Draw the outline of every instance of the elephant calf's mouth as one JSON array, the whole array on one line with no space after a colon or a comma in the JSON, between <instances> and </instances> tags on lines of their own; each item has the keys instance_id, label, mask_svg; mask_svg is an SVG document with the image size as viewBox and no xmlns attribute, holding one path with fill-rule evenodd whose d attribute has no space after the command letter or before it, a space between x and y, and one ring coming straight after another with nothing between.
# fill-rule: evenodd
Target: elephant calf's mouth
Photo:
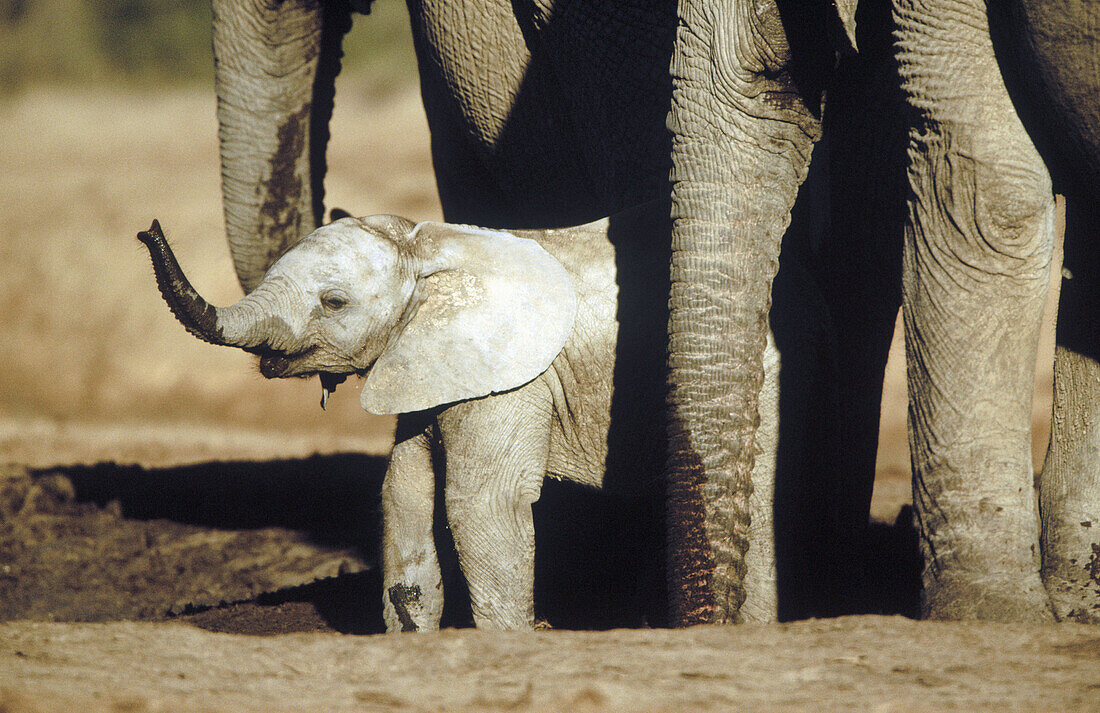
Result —
<instances>
[{"instance_id":1,"label":"elephant calf's mouth","mask_svg":"<svg viewBox=\"0 0 1100 713\"><path fill-rule=\"evenodd\" d=\"M269 353L261 356L260 361L260 371L263 376L268 379L279 378L285 375L290 366L290 361L285 355L278 353Z\"/></svg>"},{"instance_id":2,"label":"elephant calf's mouth","mask_svg":"<svg viewBox=\"0 0 1100 713\"><path fill-rule=\"evenodd\" d=\"M281 378L309 378L319 372L312 370L303 370L301 366L309 361L311 356L316 352L316 347L311 347L303 351L294 353L279 351L257 350L253 352L260 357L259 368L261 375L268 379Z\"/></svg>"},{"instance_id":3,"label":"elephant calf's mouth","mask_svg":"<svg viewBox=\"0 0 1100 713\"><path fill-rule=\"evenodd\" d=\"M342 383L353 373L363 376L366 370L343 373L335 373L323 371L311 371L299 373L287 373L292 371L292 362L288 355L277 352L260 354L260 372L267 379L294 377L309 378L315 375L319 377L322 388L321 407L326 410L329 396L335 391L337 386ZM295 360L300 361L303 355L295 355Z\"/></svg>"}]
</instances>

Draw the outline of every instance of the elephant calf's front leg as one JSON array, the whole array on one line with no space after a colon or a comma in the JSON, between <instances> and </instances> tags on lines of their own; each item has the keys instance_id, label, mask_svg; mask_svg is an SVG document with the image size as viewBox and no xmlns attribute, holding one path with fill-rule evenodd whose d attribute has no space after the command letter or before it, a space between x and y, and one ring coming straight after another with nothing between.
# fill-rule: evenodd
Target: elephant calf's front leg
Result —
<instances>
[{"instance_id":1,"label":"elephant calf's front leg","mask_svg":"<svg viewBox=\"0 0 1100 713\"><path fill-rule=\"evenodd\" d=\"M435 486L428 436L424 429L407 436L407 419L403 416L399 422L396 442L382 489L383 527L383 614L388 632L438 630L443 605L443 592L441 576L432 530Z\"/></svg>"},{"instance_id":2,"label":"elephant calf's front leg","mask_svg":"<svg viewBox=\"0 0 1100 713\"><path fill-rule=\"evenodd\" d=\"M545 473L548 443L549 415L518 398L522 390L452 407L440 420L447 461L445 500L448 518L460 564L468 584L474 621L478 628L522 630L534 627L534 526L531 504L538 499Z\"/></svg>"}]
</instances>

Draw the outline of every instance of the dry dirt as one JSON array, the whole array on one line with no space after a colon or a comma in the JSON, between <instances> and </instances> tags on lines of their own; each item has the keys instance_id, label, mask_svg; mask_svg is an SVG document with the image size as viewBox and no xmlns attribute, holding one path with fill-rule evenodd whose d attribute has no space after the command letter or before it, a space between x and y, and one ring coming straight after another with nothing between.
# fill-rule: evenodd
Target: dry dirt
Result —
<instances>
[{"instance_id":1,"label":"dry dirt","mask_svg":"<svg viewBox=\"0 0 1100 713\"><path fill-rule=\"evenodd\" d=\"M240 295L222 238L213 94L203 90L151 93L38 89L0 102L0 211L6 233L0 247L0 461L0 542L0 689L0 711L582 710L778 710L853 707L874 710L1100 710L1100 630L1077 625L932 624L879 615L736 629L565 631L561 628L639 625L644 615L615 607L623 583L541 567L540 613L559 631L508 635L457 629L427 636L366 636L381 629L375 559L378 484L392 436L392 421L362 414L352 384L343 385L323 413L316 382L265 382L242 352L203 345L180 329L159 300L149 265L133 235L158 217L198 289L222 304ZM328 203L361 214L395 211L417 219L438 218L424 123L416 90L387 88L342 77L329 160ZM911 580L912 543L903 527L888 527L909 498L904 435L904 384L896 357L888 377L875 504L884 576L871 611L906 611L913 603L897 596ZM621 525L599 497L549 488L541 506L540 547L587 561L591 571L614 572L614 547L593 545ZM1050 382L1041 380L1036 409L1036 453L1042 455ZM462 626L462 612L451 610L447 621Z\"/></svg>"},{"instance_id":2,"label":"dry dirt","mask_svg":"<svg viewBox=\"0 0 1100 713\"><path fill-rule=\"evenodd\" d=\"M171 711L756 711L864 710L869 711L1096 711L1100 702L1100 636L1095 628L918 623L898 617L854 617L783 625L668 630L507 634L455 629L428 636L353 637L316 633L261 637L211 633L181 624L0 624L0 658L21 684L20 691L0 692L0 710ZM140 660L123 671L116 666Z\"/></svg>"}]
</instances>

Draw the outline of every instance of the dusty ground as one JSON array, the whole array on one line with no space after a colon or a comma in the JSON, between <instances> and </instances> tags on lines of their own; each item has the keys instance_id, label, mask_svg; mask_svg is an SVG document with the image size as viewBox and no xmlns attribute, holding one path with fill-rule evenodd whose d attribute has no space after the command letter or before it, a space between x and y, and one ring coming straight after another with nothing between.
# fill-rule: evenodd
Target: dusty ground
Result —
<instances>
[{"instance_id":1,"label":"dusty ground","mask_svg":"<svg viewBox=\"0 0 1100 713\"><path fill-rule=\"evenodd\" d=\"M265 382L244 354L203 344L185 334L163 308L135 233L159 217L199 291L224 304L240 295L221 234L214 96L202 89L162 93L38 90L0 102L0 213L6 233L0 247L0 464L0 534L0 649L0 711L95 710L622 710L709 709L811 710L857 706L872 710L1100 710L1100 631L1084 627L917 623L896 617L866 617L737 630L567 632L511 636L453 629L436 636L370 637L381 628L374 554L377 487L392 434L392 421L362 414L352 385L343 385L323 414L316 382ZM439 217L427 151L427 135L415 90L377 86L342 78L330 152L329 203L358 213L397 212L418 219ZM895 596L913 572L901 565L913 549L904 528L888 528L909 498L904 438L904 385L896 362L889 374L874 515L880 522L884 578L875 611L903 611L912 605ZM639 625L642 615L614 608L621 582L591 581L542 568L554 596L543 598L541 614L559 627ZM544 540L599 569L614 571L614 552L554 518L563 501L577 508L576 494L550 490L541 504ZM603 533L619 526L596 495L580 514ZM1049 385L1045 380L1037 403L1036 452L1042 452Z\"/></svg>"},{"instance_id":2,"label":"dusty ground","mask_svg":"<svg viewBox=\"0 0 1100 713\"><path fill-rule=\"evenodd\" d=\"M1100 633L1084 625L1052 627L918 623L898 617L865 617L803 622L789 625L671 630L505 634L456 629L429 636L352 637L313 633L266 637L217 634L182 625L104 624L0 624L0 660L20 688L0 693L0 709L10 711L62 710L113 711L716 711L745 710L780 711L856 710L875 711L1094 711L1100 709Z\"/></svg>"}]
</instances>

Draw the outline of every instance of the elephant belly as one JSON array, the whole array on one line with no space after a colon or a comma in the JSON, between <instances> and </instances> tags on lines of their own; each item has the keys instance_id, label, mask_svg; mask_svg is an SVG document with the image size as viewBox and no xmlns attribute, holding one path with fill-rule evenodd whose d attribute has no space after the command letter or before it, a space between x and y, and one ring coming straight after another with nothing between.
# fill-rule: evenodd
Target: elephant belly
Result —
<instances>
[{"instance_id":1,"label":"elephant belly","mask_svg":"<svg viewBox=\"0 0 1100 713\"><path fill-rule=\"evenodd\" d=\"M445 214L449 221L495 226L552 227L584 223L667 192L669 138L664 123L671 92L668 68L676 25L674 4L595 2L561 4L542 16L527 4L464 0L444 2L410 2L426 112L432 135L433 159Z\"/></svg>"},{"instance_id":2,"label":"elephant belly","mask_svg":"<svg viewBox=\"0 0 1100 713\"><path fill-rule=\"evenodd\" d=\"M549 392L552 416L547 476L601 488L630 497L642 487L658 481L666 456L666 431L664 419L664 384L663 353L648 359L630 358L629 348L616 353L613 341L604 340L602 349L594 349L578 359L576 346L568 347L542 379Z\"/></svg>"}]
</instances>

